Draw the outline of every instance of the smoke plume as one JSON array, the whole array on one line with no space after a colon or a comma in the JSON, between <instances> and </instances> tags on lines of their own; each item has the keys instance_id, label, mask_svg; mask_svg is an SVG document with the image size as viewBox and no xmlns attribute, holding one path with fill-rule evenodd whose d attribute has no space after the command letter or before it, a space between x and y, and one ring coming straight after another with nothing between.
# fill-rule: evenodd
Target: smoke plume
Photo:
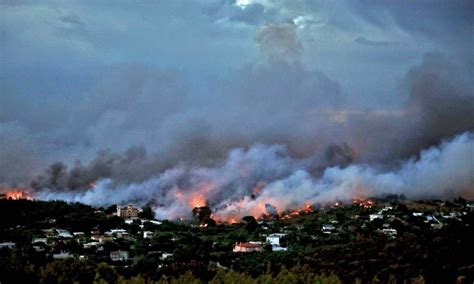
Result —
<instances>
[{"instance_id":1,"label":"smoke plume","mask_svg":"<svg viewBox=\"0 0 474 284\"><path fill-rule=\"evenodd\" d=\"M272 215L292 209L302 208L308 204L322 204L337 201L349 201L353 198L365 198L385 194L403 194L410 198L433 198L462 196L473 198L474 182L473 178L474 168L471 160L464 159L474 154L474 134L464 133L444 142L440 145L421 151L418 158L412 158L403 162L399 168L388 171L364 164L354 164L344 167L337 166L326 168L320 178L310 174L307 168L307 161L291 158L283 146L272 146L256 145L247 150L237 149L231 151L223 164L215 167L204 167L182 166L169 169L158 175L142 182L117 184L110 178L98 180L95 186L85 191L74 192L43 190L37 194L40 199L58 199L81 202L94 205L107 205L130 202L140 205L153 204L157 218L190 217L192 208L199 206L209 205L213 210L215 218L222 221L249 215L260 218L263 214Z\"/></svg>"},{"instance_id":2,"label":"smoke plume","mask_svg":"<svg viewBox=\"0 0 474 284\"><path fill-rule=\"evenodd\" d=\"M64 2L58 3L4 5L2 64L0 71L0 190L15 186L29 188L37 198L77 201L99 206L119 203L152 204L158 218L189 217L194 206L210 206L216 219L227 220L248 215L274 214L313 203L322 203L387 193L399 193L409 197L449 197L457 195L472 197L472 134L474 130L474 84L472 73L472 28L471 1L385 5L370 3L355 3L347 6L329 3L295 3L291 1L263 1L247 3L187 1L185 10L179 1L114 7L109 18L102 15L103 4Z\"/></svg>"}]
</instances>

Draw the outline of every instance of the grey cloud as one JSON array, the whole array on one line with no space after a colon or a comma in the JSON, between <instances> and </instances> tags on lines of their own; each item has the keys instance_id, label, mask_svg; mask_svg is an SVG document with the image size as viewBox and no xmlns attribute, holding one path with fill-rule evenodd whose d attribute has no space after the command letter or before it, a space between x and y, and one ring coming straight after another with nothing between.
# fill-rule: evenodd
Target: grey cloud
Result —
<instances>
[{"instance_id":1,"label":"grey cloud","mask_svg":"<svg viewBox=\"0 0 474 284\"><path fill-rule=\"evenodd\" d=\"M294 61L299 60L303 50L303 46L296 33L296 26L292 23L283 23L281 24L265 24L257 33L255 38L264 55L268 56L269 60L287 60Z\"/></svg>"},{"instance_id":2,"label":"grey cloud","mask_svg":"<svg viewBox=\"0 0 474 284\"><path fill-rule=\"evenodd\" d=\"M397 42L385 41L370 40L362 36L358 37L353 41L359 44L364 45L378 47L383 47L398 46L402 46L402 43Z\"/></svg>"},{"instance_id":3,"label":"grey cloud","mask_svg":"<svg viewBox=\"0 0 474 284\"><path fill-rule=\"evenodd\" d=\"M264 13L264 6L258 3L254 3L246 6L245 9L243 9L236 7L233 8L230 16L230 20L233 21L238 21L253 25L256 25L262 22Z\"/></svg>"}]
</instances>

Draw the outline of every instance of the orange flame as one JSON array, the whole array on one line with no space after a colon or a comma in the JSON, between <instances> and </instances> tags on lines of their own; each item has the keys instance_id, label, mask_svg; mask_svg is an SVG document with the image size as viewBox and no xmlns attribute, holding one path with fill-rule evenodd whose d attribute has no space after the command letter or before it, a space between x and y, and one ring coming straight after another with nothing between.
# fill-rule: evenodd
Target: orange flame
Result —
<instances>
[{"instance_id":1,"label":"orange flame","mask_svg":"<svg viewBox=\"0 0 474 284\"><path fill-rule=\"evenodd\" d=\"M205 196L200 195L196 195L191 197L189 203L192 208L199 207L207 206L206 205L206 201L204 197Z\"/></svg>"},{"instance_id":2,"label":"orange flame","mask_svg":"<svg viewBox=\"0 0 474 284\"><path fill-rule=\"evenodd\" d=\"M312 205L308 202L305 202L305 204L303 208L297 209L285 214L281 216L281 219L285 220L288 219L304 214L306 214L314 212Z\"/></svg>"},{"instance_id":3,"label":"orange flame","mask_svg":"<svg viewBox=\"0 0 474 284\"><path fill-rule=\"evenodd\" d=\"M359 198L355 197L357 198L353 198L353 204L359 205L360 207L367 208L371 208L375 205L375 201L374 201L370 199L365 199Z\"/></svg>"},{"instance_id":4,"label":"orange flame","mask_svg":"<svg viewBox=\"0 0 474 284\"><path fill-rule=\"evenodd\" d=\"M7 191L4 193L5 199L18 200L22 199L31 200L33 199L30 193L22 189L14 189Z\"/></svg>"}]
</instances>

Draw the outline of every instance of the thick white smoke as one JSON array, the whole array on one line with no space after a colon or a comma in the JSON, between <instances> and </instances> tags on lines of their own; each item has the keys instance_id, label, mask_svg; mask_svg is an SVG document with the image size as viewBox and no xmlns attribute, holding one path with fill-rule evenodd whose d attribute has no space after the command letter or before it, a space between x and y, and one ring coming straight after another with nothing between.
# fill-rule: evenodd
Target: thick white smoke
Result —
<instances>
[{"instance_id":1,"label":"thick white smoke","mask_svg":"<svg viewBox=\"0 0 474 284\"><path fill-rule=\"evenodd\" d=\"M397 169L389 171L378 169L377 167L363 164L353 164L346 167L329 167L318 177L312 176L307 168L308 161L291 158L284 147L279 145L270 146L256 145L247 150L237 149L230 152L225 163L214 167L196 167L184 165L170 169L144 182L138 183L124 183L117 185L110 179L102 179L90 190L78 192L61 192L44 190L38 193L38 198L46 200L57 199L82 202L93 205L105 205L129 203L140 205L150 204L154 207L157 218L167 218L188 217L193 207L207 204L213 209L215 218L223 220L251 215L257 217L266 212L265 204L271 204L280 212L305 206L307 204L318 204L337 201L348 201L355 197L361 198L386 194L403 194L410 198L438 197L443 198L461 196L474 198L474 134L467 132L441 144L421 152L418 158L412 158L402 163Z\"/></svg>"}]
</instances>

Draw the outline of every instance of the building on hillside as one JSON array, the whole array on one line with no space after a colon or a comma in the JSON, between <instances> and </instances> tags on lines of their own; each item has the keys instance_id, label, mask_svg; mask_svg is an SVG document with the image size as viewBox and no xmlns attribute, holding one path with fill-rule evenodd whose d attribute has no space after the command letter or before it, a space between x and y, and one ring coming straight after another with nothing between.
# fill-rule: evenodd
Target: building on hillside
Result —
<instances>
[{"instance_id":1,"label":"building on hillside","mask_svg":"<svg viewBox=\"0 0 474 284\"><path fill-rule=\"evenodd\" d=\"M57 236L61 238L73 238L73 236L69 231L62 229L58 229L56 230L57 232Z\"/></svg>"},{"instance_id":2,"label":"building on hillside","mask_svg":"<svg viewBox=\"0 0 474 284\"><path fill-rule=\"evenodd\" d=\"M85 233L83 232L73 232L73 236L77 238L81 238L85 237Z\"/></svg>"},{"instance_id":3,"label":"building on hillside","mask_svg":"<svg viewBox=\"0 0 474 284\"><path fill-rule=\"evenodd\" d=\"M110 252L110 256L111 260L115 262L116 261L124 261L128 260L129 255L128 251L123 251L120 250L116 251L112 251Z\"/></svg>"},{"instance_id":4,"label":"building on hillside","mask_svg":"<svg viewBox=\"0 0 474 284\"><path fill-rule=\"evenodd\" d=\"M383 230L382 228L382 233L390 237L391 238L395 238L397 235L397 231L396 229L388 228L384 228Z\"/></svg>"},{"instance_id":5,"label":"building on hillside","mask_svg":"<svg viewBox=\"0 0 474 284\"><path fill-rule=\"evenodd\" d=\"M284 233L275 233L268 235L266 238L266 242L272 245L273 246L280 246L280 239L286 236L286 234Z\"/></svg>"},{"instance_id":6,"label":"building on hillside","mask_svg":"<svg viewBox=\"0 0 474 284\"><path fill-rule=\"evenodd\" d=\"M260 242L248 242L244 243L237 243L234 245L233 252L241 252L245 253L262 251L263 249L263 244Z\"/></svg>"},{"instance_id":7,"label":"building on hillside","mask_svg":"<svg viewBox=\"0 0 474 284\"><path fill-rule=\"evenodd\" d=\"M381 214L370 214L369 216L369 220L372 221L374 221L376 219L382 219L385 217Z\"/></svg>"},{"instance_id":8,"label":"building on hillside","mask_svg":"<svg viewBox=\"0 0 474 284\"><path fill-rule=\"evenodd\" d=\"M270 244L272 247L272 251L286 251L287 249L286 247L282 247L281 240L281 238L283 238L287 235L284 233L275 233L268 235L266 238L266 243Z\"/></svg>"},{"instance_id":9,"label":"building on hillside","mask_svg":"<svg viewBox=\"0 0 474 284\"><path fill-rule=\"evenodd\" d=\"M47 238L34 238L31 243L31 244L35 244L42 243L47 244L48 242Z\"/></svg>"},{"instance_id":10,"label":"building on hillside","mask_svg":"<svg viewBox=\"0 0 474 284\"><path fill-rule=\"evenodd\" d=\"M83 248L86 249L96 248L101 245L100 244L100 243L96 241L90 241L92 242L85 243L83 244Z\"/></svg>"},{"instance_id":11,"label":"building on hillside","mask_svg":"<svg viewBox=\"0 0 474 284\"><path fill-rule=\"evenodd\" d=\"M53 255L53 259L64 259L73 258L73 254L72 256L69 252L65 252L61 251L61 252L54 254Z\"/></svg>"},{"instance_id":12,"label":"building on hillside","mask_svg":"<svg viewBox=\"0 0 474 284\"><path fill-rule=\"evenodd\" d=\"M470 212L474 211L474 203L470 203L472 202L466 204L466 209L470 211Z\"/></svg>"},{"instance_id":13,"label":"building on hillside","mask_svg":"<svg viewBox=\"0 0 474 284\"><path fill-rule=\"evenodd\" d=\"M2 242L4 243L0 243L0 249L6 248L9 249L14 249L16 247L16 243L10 242Z\"/></svg>"},{"instance_id":14,"label":"building on hillside","mask_svg":"<svg viewBox=\"0 0 474 284\"><path fill-rule=\"evenodd\" d=\"M143 234L143 238L146 239L152 239L154 236L154 232L150 231L144 231Z\"/></svg>"},{"instance_id":15,"label":"building on hillside","mask_svg":"<svg viewBox=\"0 0 474 284\"><path fill-rule=\"evenodd\" d=\"M129 206L123 206L117 205L117 216L124 218L136 218L140 212L140 209L136 208L131 204L127 205Z\"/></svg>"},{"instance_id":16,"label":"building on hillside","mask_svg":"<svg viewBox=\"0 0 474 284\"><path fill-rule=\"evenodd\" d=\"M331 234L335 229L335 227L331 224L326 224L322 226L322 232L326 234Z\"/></svg>"}]
</instances>

